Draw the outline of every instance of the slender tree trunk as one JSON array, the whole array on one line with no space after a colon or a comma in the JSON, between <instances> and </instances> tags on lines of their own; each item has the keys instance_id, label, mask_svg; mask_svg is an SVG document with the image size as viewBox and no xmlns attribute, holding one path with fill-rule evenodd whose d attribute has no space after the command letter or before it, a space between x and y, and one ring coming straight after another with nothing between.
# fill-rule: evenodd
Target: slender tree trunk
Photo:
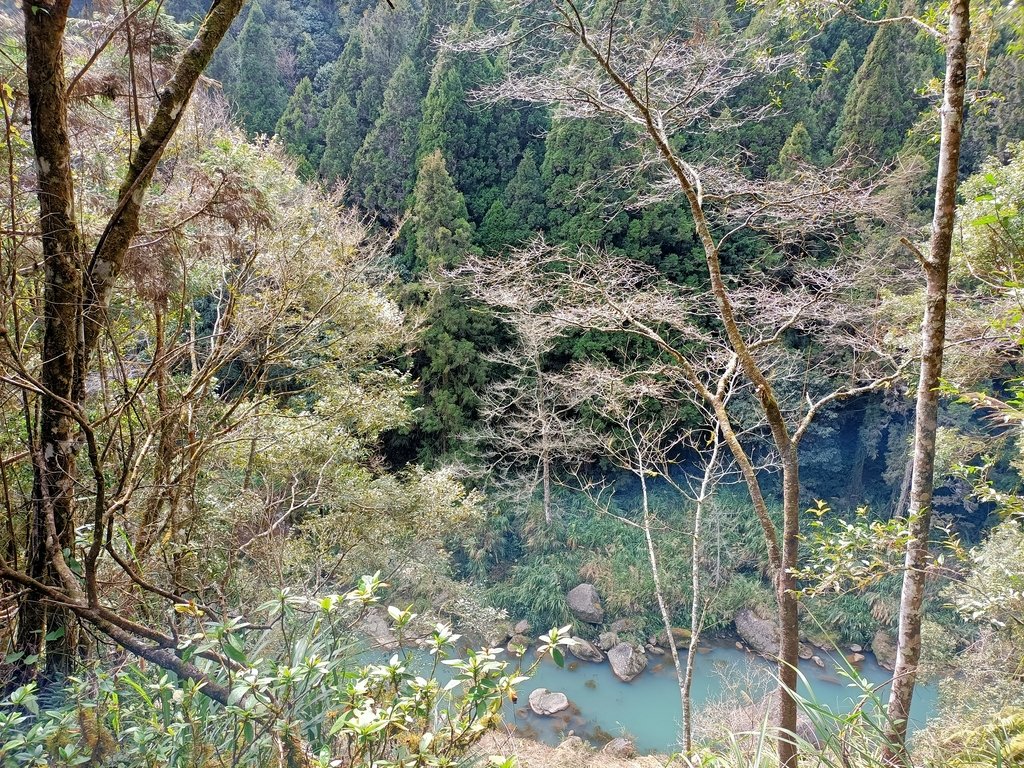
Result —
<instances>
[{"instance_id":1,"label":"slender tree trunk","mask_svg":"<svg viewBox=\"0 0 1024 768\"><path fill-rule=\"evenodd\" d=\"M655 594L673 662L679 688L681 705L685 711L686 704L685 687L685 674L681 664L672 631L671 617L668 610L661 584L660 572L650 526L651 518L646 479L646 468L642 455L638 455L639 469L638 476L641 484L642 498L643 528L647 552L655 588Z\"/></svg>"},{"instance_id":2,"label":"slender tree trunk","mask_svg":"<svg viewBox=\"0 0 1024 768\"><path fill-rule=\"evenodd\" d=\"M686 667L682 682L683 702L683 724L685 756L689 757L693 754L692 733L692 684L696 657L703 619L700 604L700 550L704 505L709 498L712 486L713 473L717 464L720 447L719 429L716 425L711 456L707 462L694 512L694 523L691 547L691 589L692 593L691 614L691 630Z\"/></svg>"},{"instance_id":3,"label":"slender tree trunk","mask_svg":"<svg viewBox=\"0 0 1024 768\"><path fill-rule=\"evenodd\" d=\"M933 489L939 391L945 335L948 273L955 213L970 30L969 0L951 0L950 6L941 136L935 203L929 251L922 261L926 278L926 304L922 327L921 366L916 401L914 462L908 514L911 519L912 539L907 548L900 607L897 657L888 709L887 744L883 756L888 763L902 763L908 761L905 746L908 719L921 655L921 628Z\"/></svg>"},{"instance_id":4,"label":"slender tree trunk","mask_svg":"<svg viewBox=\"0 0 1024 768\"><path fill-rule=\"evenodd\" d=\"M775 575L780 633L778 712L779 733L778 738L778 752L780 764L789 768L796 768L798 755L796 742L797 706L795 695L798 677L799 647L799 631L798 600L795 593L797 584L793 573L798 563L799 541L799 467L796 445L791 445L788 451L782 451L783 481L783 566Z\"/></svg>"}]
</instances>

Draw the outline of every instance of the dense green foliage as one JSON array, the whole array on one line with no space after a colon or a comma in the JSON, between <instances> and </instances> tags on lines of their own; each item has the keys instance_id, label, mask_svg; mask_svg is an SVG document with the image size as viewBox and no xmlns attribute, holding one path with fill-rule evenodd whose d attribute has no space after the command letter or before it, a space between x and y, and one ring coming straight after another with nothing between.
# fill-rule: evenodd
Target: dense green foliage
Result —
<instances>
[{"instance_id":1,"label":"dense green foliage","mask_svg":"<svg viewBox=\"0 0 1024 768\"><path fill-rule=\"evenodd\" d=\"M724 464L695 549L693 492L710 417L680 391L671 345L623 333L628 324L551 295L535 299L533 320L562 324L542 345L529 347L503 304L477 299L459 270L532 242L631 262L636 268L594 303L607 307L634 293L666 311L656 330L680 349L716 364L727 350L705 302L708 281L698 208L686 209L651 159L637 124L590 118L583 95L579 114L500 100L502 85L521 62L511 52L459 50L498 22L502 2L295 3L270 0L250 5L208 71L224 86L195 94L149 188L142 227L111 303L82 401L78 537L54 554L80 582L90 557L104 595L75 619L89 630L78 675L59 684L33 679L39 657L21 652L7 627L0 720L0 765L287 766L441 766L457 764L493 725L521 678L490 648L449 660L453 688L402 650L386 663L367 666L355 646L386 623L440 655L457 651L448 620L480 645L503 644L515 619L539 628L567 625L593 641L605 627L574 618L565 594L583 581L597 588L609 621L626 620L620 639L640 644L663 631L660 599L673 626L691 626L692 571L702 575L701 630L727 635L742 608L769 615L774 600L766 541L733 465ZM638 18L656 40L679 32L693 49L721 33L755 60L781 50L781 62L713 104L692 131L669 136L698 167L687 167L710 211L735 196L762 202L785 184L810 184L808 172L854 155L861 179L890 164L901 172L878 186L888 205L870 224L845 218L836 192L837 236L819 238L795 205L780 235L756 206L716 219L725 280L787 409L851 374L855 384L876 374L870 352L844 341L857 322L823 315L870 307L875 341L895 357L913 357L922 300L916 266L893 233L925 226L934 156L934 76L942 64L935 43L908 26L841 19L808 41L765 8L709 2L639 2ZM999 7L986 20L986 64L971 75L981 97L969 108L951 315L959 337L948 353L934 505L939 524L929 567L926 665L951 676L922 761L966 768L1022 759L1022 511L1020 352L1024 343L1024 99L1019 18ZM803 558L798 568L804 641L866 646L896 631L913 413L911 367L903 366L888 387L821 413L802 445ZM6 520L0 540L4 568L26 555L39 493L33 482L47 296L34 193L46 169L29 144L23 44L4 19L0 79L8 176L3 247L0 443ZM136 62L112 46L98 54L71 101L77 203L84 228L100 230L149 101L138 107ZM635 435L602 411L576 372L652 371L639 418L663 427L661 463L624 473L614 451ZM531 406L550 408L585 436L554 458L554 515L540 505L541 456L516 454L512 433L493 428ZM737 383L736 424L768 492L768 525L780 526L774 464L756 393ZM200 5L174 0L177 23L155 11L128 25L158 80ZM817 748L820 761L872 766L879 725L859 709ZM822 316L794 321L801 294L850 267L849 253L873 263L872 277L834 289ZM101 608L121 617L166 667L124 644L87 613ZM749 744L726 736L705 743L707 764L748 766ZM647 558L638 476L650 487L661 592ZM66 46L75 69L87 63L103 26L81 25ZM559 380L585 393L567 401L542 393L524 406L511 389ZM339 595L360 573L385 572L399 609L378 610L379 576ZM40 586L11 579L0 594L4 617ZM92 546L89 502L110 534ZM545 263L546 276L574 274L568 256ZM818 371L807 366L833 339L838 352ZM526 68L577 62L569 49ZM566 638L555 633L541 647L559 657ZM520 355L531 373L516 379Z\"/></svg>"}]
</instances>

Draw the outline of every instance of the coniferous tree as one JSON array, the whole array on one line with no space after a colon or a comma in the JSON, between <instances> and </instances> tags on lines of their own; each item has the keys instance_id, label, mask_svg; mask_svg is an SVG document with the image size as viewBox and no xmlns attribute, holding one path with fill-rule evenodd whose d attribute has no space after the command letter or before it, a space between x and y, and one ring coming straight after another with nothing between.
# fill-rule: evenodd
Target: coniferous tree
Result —
<instances>
[{"instance_id":1,"label":"coniferous tree","mask_svg":"<svg viewBox=\"0 0 1024 768\"><path fill-rule=\"evenodd\" d=\"M794 127L788 139L780 151L777 164L772 168L772 174L777 177L785 177L790 175L798 168L801 163L811 163L813 156L813 148L810 135L802 122L798 122Z\"/></svg>"},{"instance_id":2,"label":"coniferous tree","mask_svg":"<svg viewBox=\"0 0 1024 768\"><path fill-rule=\"evenodd\" d=\"M287 107L277 124L276 131L288 153L299 161L298 172L305 178L313 177L324 149L319 142L318 120L314 108L312 84L308 77L301 81L290 99Z\"/></svg>"},{"instance_id":3,"label":"coniferous tree","mask_svg":"<svg viewBox=\"0 0 1024 768\"><path fill-rule=\"evenodd\" d=\"M237 58L232 87L228 95L238 112L238 116L249 134L272 134L279 119L287 106L288 97L283 80L277 66L277 53L271 38L269 25L259 2L253 2L238 40Z\"/></svg>"},{"instance_id":4,"label":"coniferous tree","mask_svg":"<svg viewBox=\"0 0 1024 768\"><path fill-rule=\"evenodd\" d=\"M413 184L423 84L418 69L409 57L405 57L392 77L385 91L381 112L372 129L355 155L352 164L352 194L355 200L387 220L394 221L401 215Z\"/></svg>"},{"instance_id":5,"label":"coniferous tree","mask_svg":"<svg viewBox=\"0 0 1024 768\"><path fill-rule=\"evenodd\" d=\"M838 137L835 147L856 151L878 161L892 157L899 151L920 110L915 93L920 71L912 46L904 30L890 24L879 28L850 86L837 129Z\"/></svg>"},{"instance_id":6,"label":"coniferous tree","mask_svg":"<svg viewBox=\"0 0 1024 768\"><path fill-rule=\"evenodd\" d=\"M621 164L623 156L613 131L607 126L596 121L573 121L556 121L547 136L542 176L546 197L550 235L557 241L576 244L612 245L625 233L629 218L609 195L606 184L601 183Z\"/></svg>"},{"instance_id":7,"label":"coniferous tree","mask_svg":"<svg viewBox=\"0 0 1024 768\"><path fill-rule=\"evenodd\" d=\"M438 148L444 154L457 187L464 194L471 220L480 221L512 174L521 151L520 138L522 115L516 110L499 110L492 107L471 108L467 100L467 92L496 78L494 67L483 57L441 56L436 62L425 102L419 140L419 156L424 157Z\"/></svg>"},{"instance_id":8,"label":"coniferous tree","mask_svg":"<svg viewBox=\"0 0 1024 768\"><path fill-rule=\"evenodd\" d=\"M488 251L496 251L506 246L520 244L547 226L547 209L545 205L545 192L535 153L530 147L525 152L502 196L491 205L479 229L478 242Z\"/></svg>"},{"instance_id":9,"label":"coniferous tree","mask_svg":"<svg viewBox=\"0 0 1024 768\"><path fill-rule=\"evenodd\" d=\"M428 326L422 338L422 348L415 360L415 372L421 383L419 427L427 438L424 449L427 453L451 451L474 417L479 397L489 377L489 366L481 353L492 346L498 331L493 317L473 306L462 289L447 289L432 297L427 307ZM421 275L457 266L471 249L472 232L463 195L456 188L440 151L436 150L421 161L415 189L412 220L414 231L414 274Z\"/></svg>"},{"instance_id":10,"label":"coniferous tree","mask_svg":"<svg viewBox=\"0 0 1024 768\"><path fill-rule=\"evenodd\" d=\"M346 176L350 173L353 158L361 143L358 131L358 118L356 110L347 94L342 93L330 109L326 121L325 147L319 169L320 175L329 185Z\"/></svg>"},{"instance_id":11,"label":"coniferous tree","mask_svg":"<svg viewBox=\"0 0 1024 768\"><path fill-rule=\"evenodd\" d=\"M447 169L446 162L440 150L435 150L421 162L415 188L412 221L415 232L415 273L432 272L457 265L471 247L471 230L464 197L456 188L453 180Z\"/></svg>"},{"instance_id":12,"label":"coniferous tree","mask_svg":"<svg viewBox=\"0 0 1024 768\"><path fill-rule=\"evenodd\" d=\"M830 150L836 139L832 132L838 123L849 87L856 73L855 62L852 49L848 41L843 39L830 61L826 63L819 85L812 95L812 106L815 110L819 132L818 136L820 148Z\"/></svg>"}]
</instances>

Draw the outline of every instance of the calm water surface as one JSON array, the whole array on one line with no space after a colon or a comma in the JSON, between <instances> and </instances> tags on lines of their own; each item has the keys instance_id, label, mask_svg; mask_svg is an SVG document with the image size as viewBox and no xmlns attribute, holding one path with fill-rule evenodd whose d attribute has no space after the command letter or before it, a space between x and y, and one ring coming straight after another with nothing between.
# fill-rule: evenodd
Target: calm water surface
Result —
<instances>
[{"instance_id":1,"label":"calm water surface","mask_svg":"<svg viewBox=\"0 0 1024 768\"><path fill-rule=\"evenodd\" d=\"M671 752L676 748L681 709L678 687L670 657L652 657L649 668L631 683L622 683L614 677L608 664L576 663L561 669L549 661L543 662L531 680L521 685L519 705L507 712L509 722L525 733L547 743L557 744L571 728L576 734L593 741L607 740L609 736L627 735L634 739L639 750L647 752ZM715 646L703 650L696 661L692 692L696 721L703 706L730 696L737 701L751 677L766 676L769 681L775 666L761 658L729 646ZM801 661L800 670L809 685L800 684L800 694L837 712L848 712L856 705L860 691L841 675L835 662L820 652L827 665L823 670L810 661ZM539 687L565 693L573 704L572 714L565 718L535 716L525 704L529 692ZM934 683L918 686L913 700L911 728L920 727L935 709L937 692ZM859 673L874 685L887 681L890 675L869 656L858 667Z\"/></svg>"},{"instance_id":2,"label":"calm water surface","mask_svg":"<svg viewBox=\"0 0 1024 768\"><path fill-rule=\"evenodd\" d=\"M562 669L549 660L542 661L532 678L519 686L519 703L506 705L506 722L526 736L557 746L570 731L597 745L619 735L632 738L641 752L669 753L677 750L681 705L674 669L669 656L651 656L648 668L629 684L615 678L607 662L597 664L569 659ZM717 702L746 703L772 688L775 665L749 652L738 650L731 644L721 641L702 648L696 661L692 691L695 724L698 728L702 708ZM823 651L817 651L827 665L822 669L809 660L800 662L801 681L798 687L800 695L836 713L848 713L858 703L862 690L840 671L848 666L837 653L834 659ZM566 694L572 705L570 709L553 717L535 716L526 704L530 692L541 687ZM913 700L910 731L920 728L937 707L937 686L934 682L918 684ZM878 666L870 653L855 668L872 686L881 686L890 679L890 673ZM375 651L363 654L363 663L380 663L392 654ZM407 651L428 670L434 660L424 651ZM437 667L438 676L445 679L448 666ZM881 687L878 694L884 702L888 687ZM680 654L685 665L686 652Z\"/></svg>"}]
</instances>

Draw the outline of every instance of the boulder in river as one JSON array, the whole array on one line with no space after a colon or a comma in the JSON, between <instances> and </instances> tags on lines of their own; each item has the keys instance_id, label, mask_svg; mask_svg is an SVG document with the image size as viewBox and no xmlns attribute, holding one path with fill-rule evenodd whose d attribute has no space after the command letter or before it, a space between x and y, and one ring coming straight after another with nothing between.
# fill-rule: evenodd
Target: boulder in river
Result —
<instances>
[{"instance_id":1,"label":"boulder in river","mask_svg":"<svg viewBox=\"0 0 1024 768\"><path fill-rule=\"evenodd\" d=\"M666 651L657 645L648 644L645 645L645 650L650 654L658 656L662 656L666 654Z\"/></svg>"},{"instance_id":2,"label":"boulder in river","mask_svg":"<svg viewBox=\"0 0 1024 768\"><path fill-rule=\"evenodd\" d=\"M818 655L813 655L811 660L812 660L814 664L821 668L825 668L825 664L822 658Z\"/></svg>"},{"instance_id":3,"label":"boulder in river","mask_svg":"<svg viewBox=\"0 0 1024 768\"><path fill-rule=\"evenodd\" d=\"M688 647L692 632L688 629L680 627L671 627L671 634L677 649L683 649ZM667 633L663 631L658 638L660 645L667 648L670 647Z\"/></svg>"},{"instance_id":4,"label":"boulder in river","mask_svg":"<svg viewBox=\"0 0 1024 768\"><path fill-rule=\"evenodd\" d=\"M852 653L846 657L848 662L852 664L858 664L864 661L865 657L863 653Z\"/></svg>"},{"instance_id":5,"label":"boulder in river","mask_svg":"<svg viewBox=\"0 0 1024 768\"><path fill-rule=\"evenodd\" d=\"M854 653L860 653L863 651L863 647L859 644L851 644L849 647L850 651Z\"/></svg>"},{"instance_id":6,"label":"boulder in river","mask_svg":"<svg viewBox=\"0 0 1024 768\"><path fill-rule=\"evenodd\" d=\"M648 661L646 655L630 644L621 642L608 651L608 659L613 672L617 678L625 682L629 682L641 673L647 667Z\"/></svg>"},{"instance_id":7,"label":"boulder in river","mask_svg":"<svg viewBox=\"0 0 1024 768\"><path fill-rule=\"evenodd\" d=\"M605 613L596 588L593 584L583 583L570 590L565 598L569 609L579 620L597 625L603 622Z\"/></svg>"},{"instance_id":8,"label":"boulder in river","mask_svg":"<svg viewBox=\"0 0 1024 768\"><path fill-rule=\"evenodd\" d=\"M574 735L568 735L559 745L557 749L572 752L579 751L585 748L586 744L581 737Z\"/></svg>"},{"instance_id":9,"label":"boulder in river","mask_svg":"<svg viewBox=\"0 0 1024 768\"><path fill-rule=\"evenodd\" d=\"M541 716L552 716L569 708L569 701L566 695L560 692L552 692L545 688L539 688L532 691L529 696L529 706L534 713Z\"/></svg>"},{"instance_id":10,"label":"boulder in river","mask_svg":"<svg viewBox=\"0 0 1024 768\"><path fill-rule=\"evenodd\" d=\"M578 659L585 661L598 663L604 661L605 656L598 648L588 641L578 637L572 637L573 642L569 647L570 653Z\"/></svg>"},{"instance_id":11,"label":"boulder in river","mask_svg":"<svg viewBox=\"0 0 1024 768\"><path fill-rule=\"evenodd\" d=\"M608 742L601 750L602 754L619 759L629 759L636 756L635 744L630 739L619 737Z\"/></svg>"},{"instance_id":12,"label":"boulder in river","mask_svg":"<svg viewBox=\"0 0 1024 768\"><path fill-rule=\"evenodd\" d=\"M371 609L359 623L357 627L358 631L368 636L376 647L383 650L394 650L400 646L397 638L392 631L390 624L383 610L379 609Z\"/></svg>"},{"instance_id":13,"label":"boulder in river","mask_svg":"<svg viewBox=\"0 0 1024 768\"><path fill-rule=\"evenodd\" d=\"M619 619L611 623L609 628L611 632L619 634L626 633L632 630L632 622L628 619Z\"/></svg>"},{"instance_id":14,"label":"boulder in river","mask_svg":"<svg viewBox=\"0 0 1024 768\"><path fill-rule=\"evenodd\" d=\"M748 646L757 654L770 659L777 659L780 652L780 640L778 627L774 620L761 618L752 609L744 608L736 613L734 620L737 633L744 642ZM799 657L806 659L813 655L812 647L800 642L799 651Z\"/></svg>"},{"instance_id":15,"label":"boulder in river","mask_svg":"<svg viewBox=\"0 0 1024 768\"><path fill-rule=\"evenodd\" d=\"M506 648L509 653L520 657L530 645L532 641L531 638L525 635L515 634L508 642Z\"/></svg>"},{"instance_id":16,"label":"boulder in river","mask_svg":"<svg viewBox=\"0 0 1024 768\"><path fill-rule=\"evenodd\" d=\"M529 635L531 628L530 622L524 619L516 623L513 628L513 635Z\"/></svg>"},{"instance_id":17,"label":"boulder in river","mask_svg":"<svg viewBox=\"0 0 1024 768\"><path fill-rule=\"evenodd\" d=\"M894 670L895 666L897 647L896 641L889 630L883 629L879 629L873 637L871 644L871 649L875 656L878 664L883 668L890 671Z\"/></svg>"},{"instance_id":18,"label":"boulder in river","mask_svg":"<svg viewBox=\"0 0 1024 768\"><path fill-rule=\"evenodd\" d=\"M608 651L620 642L617 633L613 632L602 632L599 636L596 645L601 651Z\"/></svg>"}]
</instances>

